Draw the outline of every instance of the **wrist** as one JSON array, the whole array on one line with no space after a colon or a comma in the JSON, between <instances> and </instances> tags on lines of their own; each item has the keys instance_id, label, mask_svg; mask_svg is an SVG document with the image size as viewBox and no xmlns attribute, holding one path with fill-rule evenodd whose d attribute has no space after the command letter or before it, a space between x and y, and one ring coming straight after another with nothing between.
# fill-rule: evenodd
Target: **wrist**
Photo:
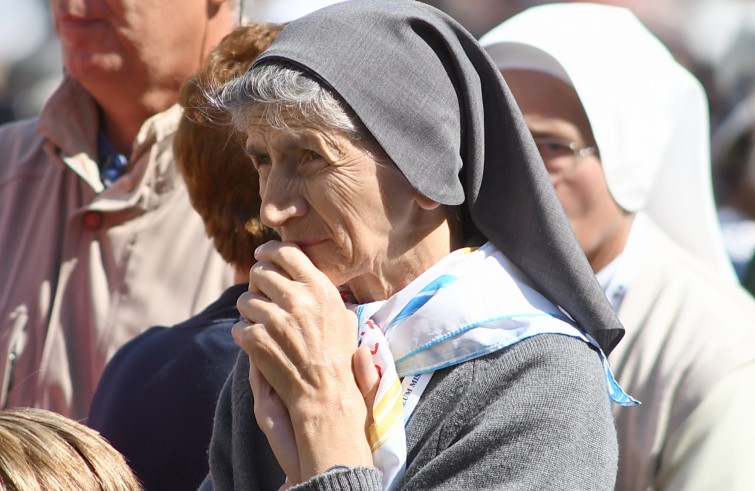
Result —
<instances>
[{"instance_id":1,"label":"wrist","mask_svg":"<svg viewBox=\"0 0 755 491\"><path fill-rule=\"evenodd\" d=\"M303 480L335 468L366 466L372 466L372 456L365 432L366 408L359 392L355 390L359 399L344 396L329 400L319 400L315 403L307 405L307 409L291 414L299 456L301 475Z\"/></svg>"}]
</instances>

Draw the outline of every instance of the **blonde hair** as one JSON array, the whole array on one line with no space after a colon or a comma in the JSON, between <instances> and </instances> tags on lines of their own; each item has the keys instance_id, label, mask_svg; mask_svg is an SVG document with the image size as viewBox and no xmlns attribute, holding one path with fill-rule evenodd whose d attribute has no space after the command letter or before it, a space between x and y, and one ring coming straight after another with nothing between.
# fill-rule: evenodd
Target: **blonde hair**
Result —
<instances>
[{"instance_id":1,"label":"blonde hair","mask_svg":"<svg viewBox=\"0 0 755 491\"><path fill-rule=\"evenodd\" d=\"M75 421L50 411L34 408L14 408L0 411L0 490L7 491L48 490L71 491L75 490L126 491L142 489L124 457L119 453L97 432Z\"/></svg>"}]
</instances>

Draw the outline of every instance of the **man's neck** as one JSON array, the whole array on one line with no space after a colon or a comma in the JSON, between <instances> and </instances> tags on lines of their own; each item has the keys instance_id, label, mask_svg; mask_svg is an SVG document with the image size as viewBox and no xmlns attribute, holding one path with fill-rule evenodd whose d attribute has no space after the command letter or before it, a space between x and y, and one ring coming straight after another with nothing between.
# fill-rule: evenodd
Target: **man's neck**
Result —
<instances>
[{"instance_id":1,"label":"man's neck","mask_svg":"<svg viewBox=\"0 0 755 491\"><path fill-rule=\"evenodd\" d=\"M92 94L98 102L100 109L101 126L109 142L115 150L125 155L129 156L134 141L143 123L152 116L169 108L176 102L177 92L164 90L161 94L144 95L140 98L117 98L111 97L98 98L96 94Z\"/></svg>"}]
</instances>

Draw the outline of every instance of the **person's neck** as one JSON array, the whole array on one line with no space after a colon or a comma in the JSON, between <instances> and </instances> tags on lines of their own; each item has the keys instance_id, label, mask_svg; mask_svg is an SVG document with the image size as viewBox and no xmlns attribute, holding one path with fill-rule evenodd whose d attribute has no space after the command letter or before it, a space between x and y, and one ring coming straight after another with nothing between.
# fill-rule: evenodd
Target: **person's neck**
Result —
<instances>
[{"instance_id":1,"label":"person's neck","mask_svg":"<svg viewBox=\"0 0 755 491\"><path fill-rule=\"evenodd\" d=\"M120 153L130 157L132 145L143 123L152 116L167 109L177 101L177 90L172 90L149 90L145 94L131 98L127 97L106 97L98 98L96 94L93 94L100 107L101 128L112 147Z\"/></svg>"},{"instance_id":2,"label":"person's neck","mask_svg":"<svg viewBox=\"0 0 755 491\"><path fill-rule=\"evenodd\" d=\"M444 221L441 225L428 232L423 238L396 258L387 261L370 274L361 276L349 282L349 288L359 303L384 300L389 298L401 290L423 273L454 250L462 245L463 240L453 231L448 222Z\"/></svg>"},{"instance_id":3,"label":"person's neck","mask_svg":"<svg viewBox=\"0 0 755 491\"><path fill-rule=\"evenodd\" d=\"M249 269L238 266L233 266L233 280L234 284L249 283Z\"/></svg>"},{"instance_id":4,"label":"person's neck","mask_svg":"<svg viewBox=\"0 0 755 491\"><path fill-rule=\"evenodd\" d=\"M623 252L628 240L632 224L634 218L634 214L626 214L617 224L615 228L607 233L604 239L596 249L590 253L587 253L587 257L594 274L600 271L604 268Z\"/></svg>"}]
</instances>

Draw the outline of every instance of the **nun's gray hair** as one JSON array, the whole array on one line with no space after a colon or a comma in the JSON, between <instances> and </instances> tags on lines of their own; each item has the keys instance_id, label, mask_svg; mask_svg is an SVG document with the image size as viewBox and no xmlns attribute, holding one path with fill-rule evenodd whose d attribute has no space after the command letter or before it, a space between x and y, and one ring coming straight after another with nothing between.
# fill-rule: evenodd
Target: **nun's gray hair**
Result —
<instances>
[{"instance_id":1,"label":"nun's gray hair","mask_svg":"<svg viewBox=\"0 0 755 491\"><path fill-rule=\"evenodd\" d=\"M280 129L288 129L287 118L299 123L317 127L322 130L344 131L350 138L357 139L361 136L362 128L356 117L351 115L347 105L313 76L290 64L277 62L270 62L255 67L245 75L223 85L214 99L219 109L230 114L235 127L244 132L249 128L251 114L258 114L258 109L262 108L268 125Z\"/></svg>"}]
</instances>

